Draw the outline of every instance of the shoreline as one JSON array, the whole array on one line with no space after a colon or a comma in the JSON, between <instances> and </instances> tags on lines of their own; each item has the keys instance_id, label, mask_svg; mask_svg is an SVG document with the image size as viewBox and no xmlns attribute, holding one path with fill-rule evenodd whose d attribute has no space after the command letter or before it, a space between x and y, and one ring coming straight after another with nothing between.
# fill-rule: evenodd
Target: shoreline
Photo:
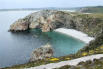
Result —
<instances>
[{"instance_id":1,"label":"shoreline","mask_svg":"<svg viewBox=\"0 0 103 69\"><path fill-rule=\"evenodd\" d=\"M94 38L92 37L90 37L86 34L80 31L79 31L72 29L60 28L57 29L53 31L58 32L72 37L80 40L88 44L90 41L94 40Z\"/></svg>"}]
</instances>

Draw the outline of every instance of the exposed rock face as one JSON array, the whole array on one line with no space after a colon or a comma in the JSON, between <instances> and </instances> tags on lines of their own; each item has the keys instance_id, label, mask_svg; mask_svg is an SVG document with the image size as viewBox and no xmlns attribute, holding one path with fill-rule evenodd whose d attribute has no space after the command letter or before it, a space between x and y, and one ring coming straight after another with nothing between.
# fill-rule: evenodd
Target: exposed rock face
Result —
<instances>
[{"instance_id":1,"label":"exposed rock face","mask_svg":"<svg viewBox=\"0 0 103 69\"><path fill-rule=\"evenodd\" d=\"M102 22L103 24L103 20L102 18L94 17L93 15L93 17L88 14L80 14L61 11L51 10L42 10L44 11L39 11L31 14L22 19L21 19L17 21L13 24L11 25L10 30L11 31L24 31L30 29L38 28L42 30L42 32L46 32L59 28L63 27L67 28L74 29L81 31L88 34L88 35L96 37L99 33L100 35L103 26ZM94 29L95 28L97 29Z\"/></svg>"},{"instance_id":2,"label":"exposed rock face","mask_svg":"<svg viewBox=\"0 0 103 69\"><path fill-rule=\"evenodd\" d=\"M39 11L31 14L28 16L27 16L24 18L15 22L15 23L11 25L10 30L11 31L18 31L23 30L21 31L30 29L35 28L39 28L43 31L41 32L47 32L54 29L61 27L63 27L68 26L65 24L69 23L72 18L72 16L68 14L61 11L51 10L42 10L44 11Z\"/></svg>"},{"instance_id":3,"label":"exposed rock face","mask_svg":"<svg viewBox=\"0 0 103 69\"><path fill-rule=\"evenodd\" d=\"M53 50L50 44L46 44L46 45L34 50L32 53L30 60L30 62L43 59L48 58L53 56Z\"/></svg>"},{"instance_id":4,"label":"exposed rock face","mask_svg":"<svg viewBox=\"0 0 103 69\"><path fill-rule=\"evenodd\" d=\"M28 29L29 27L28 28L29 24L29 23L22 19L19 19L19 20L15 22L15 23L10 26L10 31L24 31Z\"/></svg>"}]
</instances>

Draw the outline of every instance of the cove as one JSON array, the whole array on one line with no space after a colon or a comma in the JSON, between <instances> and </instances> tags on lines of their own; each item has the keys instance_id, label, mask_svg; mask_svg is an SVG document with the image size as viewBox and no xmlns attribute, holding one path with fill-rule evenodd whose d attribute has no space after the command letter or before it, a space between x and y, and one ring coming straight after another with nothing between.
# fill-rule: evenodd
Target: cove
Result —
<instances>
[{"instance_id":1,"label":"cove","mask_svg":"<svg viewBox=\"0 0 103 69\"><path fill-rule=\"evenodd\" d=\"M76 52L85 46L85 43L79 40L69 36L56 32L49 32L48 34L50 35L47 35L51 38L50 43L52 44L54 51L54 56L57 57L63 56L76 53Z\"/></svg>"},{"instance_id":2,"label":"cove","mask_svg":"<svg viewBox=\"0 0 103 69\"><path fill-rule=\"evenodd\" d=\"M22 18L31 13L35 11L3 11L5 12L0 12L0 17L1 15L0 20L0 67L6 67L14 65L23 64L28 62L30 58L30 56L33 50L42 46L43 45L44 45L48 42L50 42L52 45L54 52L54 56L56 57L68 55L74 53L78 52L77 51L85 46L85 43L81 42L83 41L78 40L66 35L56 32L52 31L53 32L41 33L39 30L35 31L34 30L32 31L16 33L12 33L8 32L8 30L10 26L12 23L20 18Z\"/></svg>"},{"instance_id":3,"label":"cove","mask_svg":"<svg viewBox=\"0 0 103 69\"><path fill-rule=\"evenodd\" d=\"M54 51L54 57L58 57L67 55L76 53L76 52L82 48L87 44L85 43L84 42L79 40L67 35L57 32L54 31L50 32L43 33L39 30L34 30L35 33L40 36L48 39L48 42L51 44ZM33 31L32 30L32 32L33 32ZM42 35L39 35L40 34Z\"/></svg>"}]
</instances>

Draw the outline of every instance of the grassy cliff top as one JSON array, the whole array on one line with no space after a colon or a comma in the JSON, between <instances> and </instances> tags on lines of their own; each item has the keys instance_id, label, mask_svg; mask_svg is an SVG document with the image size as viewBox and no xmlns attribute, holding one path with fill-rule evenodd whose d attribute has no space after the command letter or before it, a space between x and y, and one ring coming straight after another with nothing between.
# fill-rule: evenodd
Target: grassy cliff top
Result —
<instances>
[{"instance_id":1,"label":"grassy cliff top","mask_svg":"<svg viewBox=\"0 0 103 69\"><path fill-rule=\"evenodd\" d=\"M83 7L79 9L78 10L78 11L88 13L103 13L103 6L95 6L91 7Z\"/></svg>"}]
</instances>

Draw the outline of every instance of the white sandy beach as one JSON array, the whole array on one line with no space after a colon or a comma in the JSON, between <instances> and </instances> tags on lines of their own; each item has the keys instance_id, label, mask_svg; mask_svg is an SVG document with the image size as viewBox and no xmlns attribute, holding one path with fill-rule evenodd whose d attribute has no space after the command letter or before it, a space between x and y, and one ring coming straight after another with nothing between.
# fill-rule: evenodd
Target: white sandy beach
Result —
<instances>
[{"instance_id":1,"label":"white sandy beach","mask_svg":"<svg viewBox=\"0 0 103 69\"><path fill-rule=\"evenodd\" d=\"M92 40L94 40L94 38L92 37L90 37L86 34L80 31L79 31L72 29L61 28L54 30L54 31L62 33L70 36L80 40L86 43L88 43Z\"/></svg>"},{"instance_id":2,"label":"white sandy beach","mask_svg":"<svg viewBox=\"0 0 103 69\"><path fill-rule=\"evenodd\" d=\"M79 63L83 61L85 62L86 61L91 60L92 61L94 59L101 59L99 58L103 57L103 54L96 54L98 55L93 55L79 58L71 60L58 62L59 63L52 63L48 64L35 67L27 68L24 69L50 69L57 68L67 65L74 65L75 66Z\"/></svg>"}]
</instances>

